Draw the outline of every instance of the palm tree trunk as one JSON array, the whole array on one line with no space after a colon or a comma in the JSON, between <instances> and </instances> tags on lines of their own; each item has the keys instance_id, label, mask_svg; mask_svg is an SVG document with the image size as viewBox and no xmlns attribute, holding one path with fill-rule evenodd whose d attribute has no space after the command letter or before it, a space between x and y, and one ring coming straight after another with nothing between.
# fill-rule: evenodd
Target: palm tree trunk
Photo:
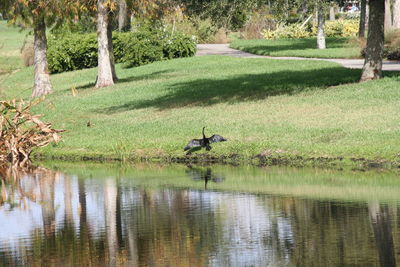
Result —
<instances>
[{"instance_id":1,"label":"palm tree trunk","mask_svg":"<svg viewBox=\"0 0 400 267\"><path fill-rule=\"evenodd\" d=\"M361 81L364 81L374 79L378 79L382 77L382 64L384 44L384 31L385 9L385 2L381 0L369 0L369 12L368 32L366 52L365 60L363 68L361 77Z\"/></svg>"},{"instance_id":2,"label":"palm tree trunk","mask_svg":"<svg viewBox=\"0 0 400 267\"><path fill-rule=\"evenodd\" d=\"M50 77L48 69L47 54L47 48L46 27L44 19L45 17L41 16L35 19L34 24L34 63L35 67L34 74L34 85L32 95L33 98L42 96L53 92L52 86L50 81Z\"/></svg>"},{"instance_id":3,"label":"palm tree trunk","mask_svg":"<svg viewBox=\"0 0 400 267\"><path fill-rule=\"evenodd\" d=\"M98 50L98 74L96 84L96 88L106 87L114 84L112 70L110 54L109 48L108 33L108 26L109 22L108 9L104 6L106 1L104 0L97 0L97 28Z\"/></svg>"}]
</instances>

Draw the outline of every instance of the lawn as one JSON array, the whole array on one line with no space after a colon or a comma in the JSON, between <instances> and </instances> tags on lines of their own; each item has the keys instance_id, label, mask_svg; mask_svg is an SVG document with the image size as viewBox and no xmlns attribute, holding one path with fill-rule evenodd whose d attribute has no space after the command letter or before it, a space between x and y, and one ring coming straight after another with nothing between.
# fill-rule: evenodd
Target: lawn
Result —
<instances>
[{"instance_id":1,"label":"lawn","mask_svg":"<svg viewBox=\"0 0 400 267\"><path fill-rule=\"evenodd\" d=\"M289 39L267 40L241 40L239 39L234 41L229 45L233 48L260 55L277 56L291 56L313 58L361 58L359 47L348 38L326 38L327 49L317 49L316 44L316 38L305 38L303 39Z\"/></svg>"},{"instance_id":2,"label":"lawn","mask_svg":"<svg viewBox=\"0 0 400 267\"><path fill-rule=\"evenodd\" d=\"M14 26L8 26L6 21L0 21L0 82L3 75L15 70L23 67L23 62L21 56L21 48L25 39L27 35L28 31L22 31Z\"/></svg>"},{"instance_id":3,"label":"lawn","mask_svg":"<svg viewBox=\"0 0 400 267\"><path fill-rule=\"evenodd\" d=\"M298 61L228 57L222 56L205 56L164 61L129 69L117 64L119 81L116 85L101 89L93 88L98 69L89 69L52 75L51 78L55 91L33 111L44 115L42 119L53 123L55 127L65 129L62 142L39 150L44 155L48 156L81 158L86 157L157 157L184 156L183 148L191 138L201 138L201 128L206 125L207 136L216 133L228 138L228 142L213 144L212 156L238 155L248 158L260 153L285 157L332 157L380 159L400 162L400 121L398 115L400 108L400 92L398 88L400 77L392 73L382 80L356 84L360 76L360 70L348 70L333 62ZM29 98L33 81L33 66L5 76L0 86L3 98ZM77 95L73 96L71 88L77 88Z\"/></svg>"},{"instance_id":4,"label":"lawn","mask_svg":"<svg viewBox=\"0 0 400 267\"><path fill-rule=\"evenodd\" d=\"M266 59L248 59L219 56L208 56L159 62L137 68L127 69L118 66L119 83L111 87L100 89L93 89L97 69L90 69L53 75L52 79L56 92L47 98L36 111L45 114L44 119L53 123L58 128L66 129L62 143L42 149L43 154L61 156L170 156L181 156L188 139L201 137L201 127L206 126L207 136L217 132L230 140L228 142L215 144L212 152L217 155L238 154L249 157L261 152L317 157L322 156L364 157L372 159L381 158L397 161L400 147L400 125L398 115L400 104L399 77L393 76L382 80L359 84L353 84L360 76L360 70L349 70L331 62L286 61ZM32 80L32 68L27 68L8 77L3 85L9 97L29 97ZM71 87L77 87L78 94L75 98L71 92ZM89 120L93 126L87 127Z\"/></svg>"}]
</instances>

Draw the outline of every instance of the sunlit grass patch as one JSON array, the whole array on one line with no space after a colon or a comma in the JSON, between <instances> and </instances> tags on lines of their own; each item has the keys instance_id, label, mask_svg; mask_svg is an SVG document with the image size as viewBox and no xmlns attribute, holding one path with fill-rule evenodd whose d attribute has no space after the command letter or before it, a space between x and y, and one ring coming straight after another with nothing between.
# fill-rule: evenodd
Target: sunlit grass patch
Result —
<instances>
[{"instance_id":1,"label":"sunlit grass patch","mask_svg":"<svg viewBox=\"0 0 400 267\"><path fill-rule=\"evenodd\" d=\"M241 40L239 39L232 42L230 46L233 48L260 55L277 56L288 56L314 58L360 58L361 56L360 49L357 43L349 41L349 38L326 38L327 49L317 49L317 45L316 38L290 39L266 40Z\"/></svg>"}]
</instances>

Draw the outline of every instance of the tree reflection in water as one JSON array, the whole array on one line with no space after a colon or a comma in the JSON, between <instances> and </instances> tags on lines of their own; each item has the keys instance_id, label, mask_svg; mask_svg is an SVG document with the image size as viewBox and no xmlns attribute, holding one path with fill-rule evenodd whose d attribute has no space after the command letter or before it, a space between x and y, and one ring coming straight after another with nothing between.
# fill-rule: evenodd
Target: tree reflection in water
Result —
<instances>
[{"instance_id":1,"label":"tree reflection in water","mask_svg":"<svg viewBox=\"0 0 400 267\"><path fill-rule=\"evenodd\" d=\"M209 181L217 183L231 178L221 173L215 174L211 168L192 167L182 171L182 180L190 180L187 186L149 186L138 183L134 176L110 175L105 171L103 176L80 175L66 175L60 172L39 168L21 171L16 169L0 169L1 183L0 212L0 266L16 265L131 266L380 266L395 266L397 254L400 248L398 206L376 203L362 203L310 200L311 199L256 194L224 192L189 189L192 181L204 181L206 190Z\"/></svg>"}]
</instances>

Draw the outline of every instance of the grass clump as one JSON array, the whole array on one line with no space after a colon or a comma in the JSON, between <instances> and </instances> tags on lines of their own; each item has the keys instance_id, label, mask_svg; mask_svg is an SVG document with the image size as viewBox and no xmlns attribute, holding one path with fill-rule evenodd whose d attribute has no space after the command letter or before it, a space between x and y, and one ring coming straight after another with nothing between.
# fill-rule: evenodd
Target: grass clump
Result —
<instances>
[{"instance_id":1,"label":"grass clump","mask_svg":"<svg viewBox=\"0 0 400 267\"><path fill-rule=\"evenodd\" d=\"M230 46L233 48L260 55L275 56L292 56L312 58L360 58L361 56L359 45L353 42L349 42L349 38L340 38L328 37L326 39L327 49L317 49L317 45L316 38L288 39L266 40L236 40L232 42Z\"/></svg>"}]
</instances>

